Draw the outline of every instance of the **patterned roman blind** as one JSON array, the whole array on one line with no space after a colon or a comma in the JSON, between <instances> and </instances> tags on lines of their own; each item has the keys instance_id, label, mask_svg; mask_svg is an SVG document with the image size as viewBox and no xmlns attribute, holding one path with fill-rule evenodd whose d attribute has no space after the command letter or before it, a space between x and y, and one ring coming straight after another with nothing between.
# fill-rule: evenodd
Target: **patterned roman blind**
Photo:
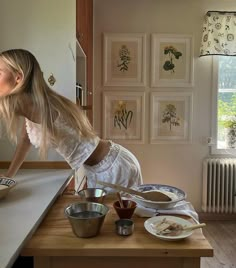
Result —
<instances>
[{"instance_id":1,"label":"patterned roman blind","mask_svg":"<svg viewBox=\"0 0 236 268\"><path fill-rule=\"evenodd\" d=\"M202 40L200 50L200 56L215 55L236 56L236 12L214 11L208 11L204 17L203 30Z\"/></svg>"}]
</instances>

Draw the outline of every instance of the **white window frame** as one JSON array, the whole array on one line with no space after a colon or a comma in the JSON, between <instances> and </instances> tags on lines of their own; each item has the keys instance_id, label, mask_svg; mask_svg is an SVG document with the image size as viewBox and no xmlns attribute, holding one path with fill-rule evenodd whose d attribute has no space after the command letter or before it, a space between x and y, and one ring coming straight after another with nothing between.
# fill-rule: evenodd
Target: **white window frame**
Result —
<instances>
[{"instance_id":1,"label":"white window frame","mask_svg":"<svg viewBox=\"0 0 236 268\"><path fill-rule=\"evenodd\" d=\"M223 155L232 157L236 157L236 149L221 149L217 148L218 134L218 80L219 60L218 56L213 56L212 67L213 65L212 72L212 118L211 135L211 139L209 142L211 149L210 151L212 155L219 155L223 156Z\"/></svg>"}]
</instances>

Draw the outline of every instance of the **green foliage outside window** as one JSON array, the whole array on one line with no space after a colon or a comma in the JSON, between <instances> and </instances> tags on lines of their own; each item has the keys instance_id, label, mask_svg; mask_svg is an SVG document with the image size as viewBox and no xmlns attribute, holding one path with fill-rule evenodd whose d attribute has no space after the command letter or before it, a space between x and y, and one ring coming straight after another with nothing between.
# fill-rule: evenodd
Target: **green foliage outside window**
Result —
<instances>
[{"instance_id":1,"label":"green foliage outside window","mask_svg":"<svg viewBox=\"0 0 236 268\"><path fill-rule=\"evenodd\" d=\"M219 93L218 108L218 135L219 141L225 141L226 143L227 148L235 148L236 146L236 93L225 92L223 93Z\"/></svg>"},{"instance_id":2,"label":"green foliage outside window","mask_svg":"<svg viewBox=\"0 0 236 268\"><path fill-rule=\"evenodd\" d=\"M217 116L218 120L218 141L221 146L226 146L226 148L236 148L236 57L231 57L219 56L218 59L218 108L218 112Z\"/></svg>"},{"instance_id":3,"label":"green foliage outside window","mask_svg":"<svg viewBox=\"0 0 236 268\"><path fill-rule=\"evenodd\" d=\"M218 122L219 126L226 128L232 127L236 126L236 93L233 93L226 92L222 93L219 93L218 108Z\"/></svg>"}]
</instances>

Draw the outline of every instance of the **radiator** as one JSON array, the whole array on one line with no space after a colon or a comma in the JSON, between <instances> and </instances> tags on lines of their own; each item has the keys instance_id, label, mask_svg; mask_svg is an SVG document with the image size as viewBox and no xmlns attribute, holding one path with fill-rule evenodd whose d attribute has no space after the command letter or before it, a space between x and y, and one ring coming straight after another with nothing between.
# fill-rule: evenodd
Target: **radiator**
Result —
<instances>
[{"instance_id":1,"label":"radiator","mask_svg":"<svg viewBox=\"0 0 236 268\"><path fill-rule=\"evenodd\" d=\"M236 159L224 158L209 158L204 160L203 165L203 181L202 204L202 211L212 213L236 213Z\"/></svg>"}]
</instances>

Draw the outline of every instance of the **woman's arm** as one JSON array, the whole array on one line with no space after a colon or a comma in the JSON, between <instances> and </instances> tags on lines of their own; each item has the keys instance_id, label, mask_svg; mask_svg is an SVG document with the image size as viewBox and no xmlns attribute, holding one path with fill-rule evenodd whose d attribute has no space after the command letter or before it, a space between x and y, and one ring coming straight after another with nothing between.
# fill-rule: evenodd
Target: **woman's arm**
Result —
<instances>
[{"instance_id":1,"label":"woman's arm","mask_svg":"<svg viewBox=\"0 0 236 268\"><path fill-rule=\"evenodd\" d=\"M8 177L14 177L17 172L18 171L26 156L30 149L31 145L26 129L25 122L24 122L19 140L17 144L15 152L13 158L6 174L4 174Z\"/></svg>"}]
</instances>

